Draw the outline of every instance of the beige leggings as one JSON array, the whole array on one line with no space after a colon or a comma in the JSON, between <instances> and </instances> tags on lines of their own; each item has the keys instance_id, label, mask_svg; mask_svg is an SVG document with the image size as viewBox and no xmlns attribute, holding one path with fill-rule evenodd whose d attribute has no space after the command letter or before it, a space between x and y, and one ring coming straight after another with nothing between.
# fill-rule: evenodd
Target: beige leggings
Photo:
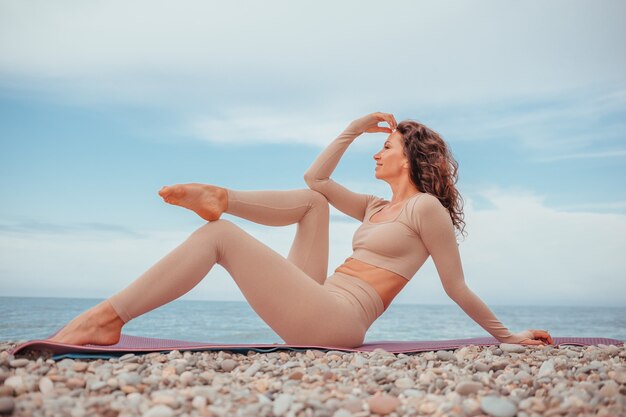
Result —
<instances>
[{"instance_id":1,"label":"beige leggings","mask_svg":"<svg viewBox=\"0 0 626 417\"><path fill-rule=\"evenodd\" d=\"M366 331L384 311L383 302L372 286L358 278L336 272L326 279L328 261L329 205L325 197L316 191L305 189L278 191L241 191L228 189L228 213L263 225L282 226L297 223L296 235L286 259L230 221L222 219L206 223L191 234L187 239L120 292L107 299L124 322L128 321L182 296L199 283L217 262L228 271L255 312L288 344L357 347L363 343Z\"/></svg>"}]
</instances>

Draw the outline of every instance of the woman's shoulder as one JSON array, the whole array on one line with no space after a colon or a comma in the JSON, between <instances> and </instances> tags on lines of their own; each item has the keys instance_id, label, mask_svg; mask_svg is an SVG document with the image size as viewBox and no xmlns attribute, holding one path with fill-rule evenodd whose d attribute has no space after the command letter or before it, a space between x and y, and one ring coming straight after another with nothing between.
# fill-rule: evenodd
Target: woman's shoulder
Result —
<instances>
[{"instance_id":1,"label":"woman's shoulder","mask_svg":"<svg viewBox=\"0 0 626 417\"><path fill-rule=\"evenodd\" d=\"M376 195L372 193L365 193L366 196L370 205L377 204L375 205L388 203L390 202L386 199L378 195Z\"/></svg>"},{"instance_id":2,"label":"woman's shoulder","mask_svg":"<svg viewBox=\"0 0 626 417\"><path fill-rule=\"evenodd\" d=\"M381 197L373 195L370 195L370 200L367 209L370 210L375 210L384 206L390 203L390 201Z\"/></svg>"},{"instance_id":3,"label":"woman's shoulder","mask_svg":"<svg viewBox=\"0 0 626 417\"><path fill-rule=\"evenodd\" d=\"M437 197L429 193L420 193L414 199L413 204L410 204L407 211L407 215L413 225L419 227L424 218L428 218L441 215L447 215L448 211L443 205Z\"/></svg>"},{"instance_id":4,"label":"woman's shoulder","mask_svg":"<svg viewBox=\"0 0 626 417\"><path fill-rule=\"evenodd\" d=\"M445 209L445 208L437 197L429 193L423 192L425 193L418 194L415 202L414 207L420 207L423 209L441 209L439 208Z\"/></svg>"},{"instance_id":5,"label":"woman's shoulder","mask_svg":"<svg viewBox=\"0 0 626 417\"><path fill-rule=\"evenodd\" d=\"M368 218L371 213L378 210L390 202L381 197L377 196L373 194L366 194L366 201L363 221Z\"/></svg>"}]
</instances>

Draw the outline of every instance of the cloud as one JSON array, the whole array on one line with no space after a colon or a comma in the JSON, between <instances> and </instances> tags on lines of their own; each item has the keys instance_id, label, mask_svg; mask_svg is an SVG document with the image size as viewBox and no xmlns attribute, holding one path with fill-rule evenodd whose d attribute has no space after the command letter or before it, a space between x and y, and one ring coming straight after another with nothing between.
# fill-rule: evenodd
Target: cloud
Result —
<instances>
[{"instance_id":1,"label":"cloud","mask_svg":"<svg viewBox=\"0 0 626 417\"><path fill-rule=\"evenodd\" d=\"M626 125L626 89L602 91L580 91L552 96L537 96L532 100L521 102L515 100L507 101L498 104L466 106L455 105L433 108L431 119L410 115L405 118L422 121L442 134L447 142L512 142L513 146L524 150L532 162L543 163L579 159L615 158L626 156L626 151L622 147L625 139ZM303 144L326 147L331 139L337 136L358 113L349 114L345 108L321 109L315 112L316 121L300 112L269 107L239 106L235 108L224 108L210 116L201 116L182 123L181 134L214 143L237 145L266 143ZM372 150L379 144L356 142L351 148ZM399 121L404 118L397 114Z\"/></svg>"},{"instance_id":2,"label":"cloud","mask_svg":"<svg viewBox=\"0 0 626 417\"><path fill-rule=\"evenodd\" d=\"M143 1L129 2L0 2L0 79L3 87L45 91L78 100L127 102L159 107L216 110L243 102L261 105L270 102L283 109L295 107L318 110L337 103L358 107L376 105L391 109L424 107L439 103L498 103L502 98L522 97L587 87L599 80L610 84L625 80L626 55L618 53L625 30L621 20L626 6L621 2L586 3L552 2L537 13L536 5L504 5L491 1L454 3L397 1L382 9L377 3L354 1L296 4L284 1L229 3L186 1L174 7L168 2Z\"/></svg>"},{"instance_id":3,"label":"cloud","mask_svg":"<svg viewBox=\"0 0 626 417\"><path fill-rule=\"evenodd\" d=\"M623 156L625 151L621 148L626 138L626 89L616 87L616 90L595 89L575 91L553 95L537 96L530 100L504 102L497 105L465 107L448 109L448 115L442 116L439 124L443 127L444 136L453 141L512 141L518 143L520 147L529 152L532 159L536 162L548 162L570 159L597 158Z\"/></svg>"},{"instance_id":4,"label":"cloud","mask_svg":"<svg viewBox=\"0 0 626 417\"><path fill-rule=\"evenodd\" d=\"M535 160L541 162L551 162L560 160L573 159L605 158L610 158L621 157L626 156L626 150L612 150L600 152L591 152L572 154L559 155L542 157Z\"/></svg>"},{"instance_id":5,"label":"cloud","mask_svg":"<svg viewBox=\"0 0 626 417\"><path fill-rule=\"evenodd\" d=\"M497 2L455 3L396 1L385 10L362 2L299 4L281 1L241 5L188 1L176 8L165 2L55 2L0 2L0 90L48 97L81 105L115 104L118 109L166 109L168 117L145 125L160 132L222 144L307 144L325 146L350 120L373 111L390 111L400 118L423 119L453 141L512 141L528 151L535 162L546 163L562 160L622 156L626 125L626 54L616 53L626 32L620 18L626 7L622 2L587 3L551 2L537 15L535 5L501 5ZM139 28L135 16L144 16Z\"/></svg>"},{"instance_id":6,"label":"cloud","mask_svg":"<svg viewBox=\"0 0 626 417\"><path fill-rule=\"evenodd\" d=\"M595 202L576 204L565 205L556 207L557 210L562 211L583 211L587 212L610 211L617 211L626 209L626 201L617 201L615 202L611 202L605 203Z\"/></svg>"},{"instance_id":7,"label":"cloud","mask_svg":"<svg viewBox=\"0 0 626 417\"><path fill-rule=\"evenodd\" d=\"M468 196L465 205L468 236L459 246L466 281L471 289L489 305L625 305L626 284L622 276L626 266L622 253L626 243L626 215L606 213L572 212L546 207L541 196L527 190L505 190L495 187L487 187L481 196ZM0 234L0 281L5 295L96 297L107 297L120 290L183 241L193 230L186 231L142 230L138 236L118 235L97 239L87 239L82 232L54 234L26 234L4 233ZM423 304L453 304L443 290L434 265L430 258L397 297L394 303ZM245 300L230 276L220 267L215 267L196 288L184 295L183 299ZM286 257L295 233L295 225L284 227L265 227L230 216L245 230ZM329 274L351 254L351 238L359 223L355 221L331 221ZM489 199L490 209L475 209L476 197Z\"/></svg>"},{"instance_id":8,"label":"cloud","mask_svg":"<svg viewBox=\"0 0 626 417\"><path fill-rule=\"evenodd\" d=\"M69 235L78 234L94 236L104 233L107 235L116 235L142 237L141 234L127 227L122 225L94 222L89 222L69 224L62 224L45 222L29 219L31 220L18 222L11 224L0 224L0 232L15 234L36 235L48 234L52 235L59 234Z\"/></svg>"},{"instance_id":9,"label":"cloud","mask_svg":"<svg viewBox=\"0 0 626 417\"><path fill-rule=\"evenodd\" d=\"M153 264L187 238L190 233L154 230L138 232L137 236L119 235L95 238L80 232L51 234L47 233L31 234L1 233L0 238L0 263L2 267L0 275L5 295L31 296L47 296L97 298L107 297L125 287ZM214 288L216 293L222 295L220 285Z\"/></svg>"},{"instance_id":10,"label":"cloud","mask_svg":"<svg viewBox=\"0 0 626 417\"><path fill-rule=\"evenodd\" d=\"M621 254L626 246L626 216L622 214L598 213L587 211L570 212L548 207L543 203L544 197L529 191L519 190L505 190L495 186L483 190L482 197L487 199L494 208L478 210L473 209L473 201L470 197L466 215L468 238L460 247L465 265L466 281L480 289L481 294L499 304L519 303L528 304L601 305L625 305L626 283L623 279L623 271L626 264Z\"/></svg>"},{"instance_id":11,"label":"cloud","mask_svg":"<svg viewBox=\"0 0 626 417\"><path fill-rule=\"evenodd\" d=\"M336 114L325 120L314 120L302 114L289 114L277 110L271 111L267 108L238 107L237 109L224 109L221 116L203 117L189 122L189 127L185 133L191 136L214 143L231 144L263 143L306 144L320 145L329 141L328 137L335 137L347 126L350 121L347 117L341 120L337 118Z\"/></svg>"}]
</instances>

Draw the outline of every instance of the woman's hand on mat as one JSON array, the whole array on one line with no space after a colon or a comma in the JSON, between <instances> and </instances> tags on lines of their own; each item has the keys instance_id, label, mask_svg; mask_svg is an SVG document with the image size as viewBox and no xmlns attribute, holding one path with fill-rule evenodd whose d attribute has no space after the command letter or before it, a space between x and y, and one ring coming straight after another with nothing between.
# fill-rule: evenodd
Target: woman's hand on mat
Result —
<instances>
[{"instance_id":1,"label":"woman's hand on mat","mask_svg":"<svg viewBox=\"0 0 626 417\"><path fill-rule=\"evenodd\" d=\"M555 343L554 342L551 336L548 331L544 330L529 330L531 331L533 335L533 339L529 341L528 340L528 344L539 344L543 345L548 344L552 345Z\"/></svg>"},{"instance_id":2,"label":"woman's hand on mat","mask_svg":"<svg viewBox=\"0 0 626 417\"><path fill-rule=\"evenodd\" d=\"M511 335L511 337L507 339L506 343L513 343L523 345L535 345L544 346L547 344L554 344L553 340L550 334L545 330L536 330L532 329Z\"/></svg>"},{"instance_id":3,"label":"woman's hand on mat","mask_svg":"<svg viewBox=\"0 0 626 417\"><path fill-rule=\"evenodd\" d=\"M372 133L378 132L389 133L393 133L397 126L397 123L394 116L390 113L376 112L364 116L355 120L350 123L349 127L355 130L359 133L365 133L363 132ZM377 125L381 122L387 122L390 127L379 126Z\"/></svg>"}]
</instances>

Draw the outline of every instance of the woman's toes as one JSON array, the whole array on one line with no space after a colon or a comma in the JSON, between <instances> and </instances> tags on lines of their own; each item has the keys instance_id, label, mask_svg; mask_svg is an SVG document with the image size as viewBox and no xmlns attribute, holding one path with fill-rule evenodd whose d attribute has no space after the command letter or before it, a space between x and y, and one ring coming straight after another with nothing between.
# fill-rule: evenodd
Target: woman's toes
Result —
<instances>
[{"instance_id":1,"label":"woman's toes","mask_svg":"<svg viewBox=\"0 0 626 417\"><path fill-rule=\"evenodd\" d=\"M158 193L161 197L166 198L168 197L171 191L170 187L166 186L163 186L158 192Z\"/></svg>"},{"instance_id":2,"label":"woman's toes","mask_svg":"<svg viewBox=\"0 0 626 417\"><path fill-rule=\"evenodd\" d=\"M159 195L168 203L173 204L179 204L185 195L185 186L176 185L172 186L168 186L164 187L159 191Z\"/></svg>"}]
</instances>

